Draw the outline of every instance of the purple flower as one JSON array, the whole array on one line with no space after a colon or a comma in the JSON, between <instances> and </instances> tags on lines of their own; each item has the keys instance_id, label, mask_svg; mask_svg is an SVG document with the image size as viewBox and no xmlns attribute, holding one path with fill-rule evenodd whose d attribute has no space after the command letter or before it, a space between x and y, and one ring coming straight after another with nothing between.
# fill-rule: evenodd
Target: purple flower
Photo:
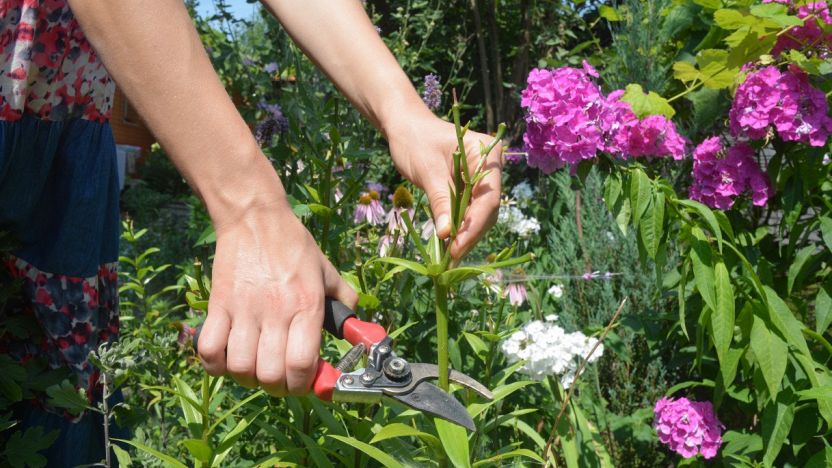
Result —
<instances>
[{"instance_id":1,"label":"purple flower","mask_svg":"<svg viewBox=\"0 0 832 468\"><path fill-rule=\"evenodd\" d=\"M241 63L245 66L249 67L254 65L256 63L250 58L247 57L242 59Z\"/></svg>"},{"instance_id":2,"label":"purple flower","mask_svg":"<svg viewBox=\"0 0 832 468\"><path fill-rule=\"evenodd\" d=\"M430 110L434 111L438 110L441 105L442 94L440 81L438 76L432 73L430 73L424 77L424 86L422 98L425 103Z\"/></svg>"},{"instance_id":3,"label":"purple flower","mask_svg":"<svg viewBox=\"0 0 832 468\"><path fill-rule=\"evenodd\" d=\"M592 79L599 74L585 61L581 69L564 67L553 70L533 69L529 74L526 87L521 94L521 106L527 109L524 142L528 153L527 160L529 166L540 168L546 174L569 164L576 164L583 160L594 159L600 151L625 159L631 157L663 157L670 156L677 160L685 157L686 140L678 133L673 123L663 116L653 115L639 120L628 103L619 100L624 92L618 89L605 97Z\"/></svg>"},{"instance_id":4,"label":"purple flower","mask_svg":"<svg viewBox=\"0 0 832 468\"><path fill-rule=\"evenodd\" d=\"M754 150L747 142L740 142L725 151L719 137L711 137L702 142L694 151L693 181L689 194L690 198L701 202L711 207L726 210L732 208L736 197L747 191L751 192L753 205L760 206L765 205L772 192L768 179L754 159Z\"/></svg>"},{"instance_id":5,"label":"purple flower","mask_svg":"<svg viewBox=\"0 0 832 468\"><path fill-rule=\"evenodd\" d=\"M784 72L771 65L748 74L745 80L738 88L729 115L730 132L734 136L744 136L753 140L765 138L772 127L776 130L781 138L786 141L795 141L817 147L824 146L832 130L832 119L828 115L828 106L824 92L810 85L807 74L795 68L790 68Z\"/></svg>"},{"instance_id":6,"label":"purple flower","mask_svg":"<svg viewBox=\"0 0 832 468\"><path fill-rule=\"evenodd\" d=\"M510 164L520 164L526 160L527 153L526 148L521 148L511 147L504 150L505 161Z\"/></svg>"},{"instance_id":7,"label":"purple flower","mask_svg":"<svg viewBox=\"0 0 832 468\"><path fill-rule=\"evenodd\" d=\"M278 70L279 68L277 63L273 62L269 63L264 66L264 71L270 74L275 74Z\"/></svg>"},{"instance_id":8,"label":"purple flower","mask_svg":"<svg viewBox=\"0 0 832 468\"><path fill-rule=\"evenodd\" d=\"M777 41L770 53L776 57L784 51L792 49L802 50L806 49L818 55L823 59L827 59L829 50L832 45L832 34L825 32L822 26L832 24L832 16L829 12L829 7L825 1L818 1L796 7L792 5L790 9L792 14L796 13L797 18L804 19L814 14L814 18L804 21L802 25L792 27L787 34L778 35ZM789 5L790 1L781 1L776 2Z\"/></svg>"},{"instance_id":9,"label":"purple flower","mask_svg":"<svg viewBox=\"0 0 832 468\"><path fill-rule=\"evenodd\" d=\"M386 234L380 238L379 243L379 256L384 257L388 256L393 249L393 248L400 249L404 246L404 235L398 234Z\"/></svg>"},{"instance_id":10,"label":"purple flower","mask_svg":"<svg viewBox=\"0 0 832 468\"><path fill-rule=\"evenodd\" d=\"M354 213L354 221L356 224L365 223L372 225L379 225L383 223L385 219L385 211L379 200L379 193L376 191L362 192L359 198L359 202L356 207Z\"/></svg>"},{"instance_id":11,"label":"purple flower","mask_svg":"<svg viewBox=\"0 0 832 468\"><path fill-rule=\"evenodd\" d=\"M262 100L258 105L258 108L266 113L266 118L255 126L255 138L260 146L270 145L274 135L285 131L289 128L289 124L288 120L283 113L281 106L278 104L270 104Z\"/></svg>"},{"instance_id":12,"label":"purple flower","mask_svg":"<svg viewBox=\"0 0 832 468\"><path fill-rule=\"evenodd\" d=\"M691 458L701 453L706 460L715 457L722 443L721 433L724 427L714 414L711 402L700 402L689 400L683 397L678 399L662 398L654 405L654 426L660 441L685 458Z\"/></svg>"}]
</instances>

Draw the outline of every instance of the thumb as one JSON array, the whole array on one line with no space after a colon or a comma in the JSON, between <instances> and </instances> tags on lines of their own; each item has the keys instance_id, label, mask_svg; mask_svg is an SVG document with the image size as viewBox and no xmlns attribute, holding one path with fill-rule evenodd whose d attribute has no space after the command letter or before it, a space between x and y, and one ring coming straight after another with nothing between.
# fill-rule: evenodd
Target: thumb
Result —
<instances>
[{"instance_id":1,"label":"thumb","mask_svg":"<svg viewBox=\"0 0 832 468\"><path fill-rule=\"evenodd\" d=\"M337 300L354 310L358 302L358 295L340 275L337 270L328 260L324 259L324 272L325 292L327 296Z\"/></svg>"},{"instance_id":2,"label":"thumb","mask_svg":"<svg viewBox=\"0 0 832 468\"><path fill-rule=\"evenodd\" d=\"M426 190L430 205L437 235L441 239L445 239L450 235L451 217L450 190L450 186L437 181L431 184Z\"/></svg>"}]
</instances>

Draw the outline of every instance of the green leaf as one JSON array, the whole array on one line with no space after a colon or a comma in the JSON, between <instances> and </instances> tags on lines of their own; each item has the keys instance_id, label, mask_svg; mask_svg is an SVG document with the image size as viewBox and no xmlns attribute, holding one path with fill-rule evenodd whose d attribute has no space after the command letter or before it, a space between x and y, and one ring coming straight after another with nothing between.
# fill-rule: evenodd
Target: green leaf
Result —
<instances>
[{"instance_id":1,"label":"green leaf","mask_svg":"<svg viewBox=\"0 0 832 468\"><path fill-rule=\"evenodd\" d=\"M536 453L528 449L521 449L523 448L500 453L487 459L478 461L473 464L474 467L485 466L504 465L498 462L511 458L524 457L532 459L541 464L545 464L545 460Z\"/></svg>"},{"instance_id":2,"label":"green leaf","mask_svg":"<svg viewBox=\"0 0 832 468\"><path fill-rule=\"evenodd\" d=\"M688 208L700 216L705 222L712 235L717 239L718 249L720 253L722 252L723 236L719 223L713 211L705 205L696 201L682 199L684 200L678 200L678 203Z\"/></svg>"},{"instance_id":3,"label":"green leaf","mask_svg":"<svg viewBox=\"0 0 832 468\"><path fill-rule=\"evenodd\" d=\"M722 6L721 0L695 0L692 2L703 7L710 10L716 10Z\"/></svg>"},{"instance_id":4,"label":"green leaf","mask_svg":"<svg viewBox=\"0 0 832 468\"><path fill-rule=\"evenodd\" d=\"M389 468L404 468L404 465L391 456L379 449L373 446L357 440L353 438L335 435L328 435L328 437L338 440L359 450Z\"/></svg>"},{"instance_id":5,"label":"green leaf","mask_svg":"<svg viewBox=\"0 0 832 468\"><path fill-rule=\"evenodd\" d=\"M687 83L692 82L700 78L700 72L693 64L683 61L678 61L673 64L673 72L674 78Z\"/></svg>"},{"instance_id":6,"label":"green leaf","mask_svg":"<svg viewBox=\"0 0 832 468\"><path fill-rule=\"evenodd\" d=\"M414 272L424 276L428 276L428 269L424 266L416 262L404 259L393 257L376 257L367 262L368 266L370 263L377 262L386 263L403 267Z\"/></svg>"},{"instance_id":7,"label":"green leaf","mask_svg":"<svg viewBox=\"0 0 832 468\"><path fill-rule=\"evenodd\" d=\"M600 17L604 18L608 21L613 22L621 21L622 18L616 9L607 5L602 5L598 8L598 12Z\"/></svg>"},{"instance_id":8,"label":"green leaf","mask_svg":"<svg viewBox=\"0 0 832 468\"><path fill-rule=\"evenodd\" d=\"M417 437L432 447L441 448L441 443L438 438L430 434L421 431L411 426L400 423L390 423L377 432L370 442L370 444L375 444L384 440L401 437Z\"/></svg>"},{"instance_id":9,"label":"green leaf","mask_svg":"<svg viewBox=\"0 0 832 468\"><path fill-rule=\"evenodd\" d=\"M795 286L799 287L809 268L819 257L814 255L817 249L813 246L807 246L798 251L793 262L789 267L787 279L788 289L788 293L791 294L794 290Z\"/></svg>"},{"instance_id":10,"label":"green leaf","mask_svg":"<svg viewBox=\"0 0 832 468\"><path fill-rule=\"evenodd\" d=\"M188 438L190 439L185 439L180 442L186 448L193 458L203 463L208 463L212 456L212 451L208 444L204 440L200 439Z\"/></svg>"},{"instance_id":11,"label":"green leaf","mask_svg":"<svg viewBox=\"0 0 832 468\"><path fill-rule=\"evenodd\" d=\"M762 420L762 426L765 451L763 459L764 463L768 466L772 465L780 451L782 446L788 435L794 418L795 410L795 406L793 402L786 403L779 400L770 402L764 410Z\"/></svg>"},{"instance_id":12,"label":"green leaf","mask_svg":"<svg viewBox=\"0 0 832 468\"><path fill-rule=\"evenodd\" d=\"M714 271L716 307L711 314L711 325L714 343L720 363L724 365L733 336L735 317L735 305L734 292L730 279L730 275L724 263L720 259L715 266Z\"/></svg>"},{"instance_id":13,"label":"green leaf","mask_svg":"<svg viewBox=\"0 0 832 468\"><path fill-rule=\"evenodd\" d=\"M817 333L822 335L828 328L832 320L832 282L829 284L823 285L819 290L815 303L815 330Z\"/></svg>"},{"instance_id":14,"label":"green leaf","mask_svg":"<svg viewBox=\"0 0 832 468\"><path fill-rule=\"evenodd\" d=\"M755 314L750 335L750 344L755 356L770 394L774 399L777 395L787 366L788 356L788 349L786 343L775 333L770 330L767 324L762 318Z\"/></svg>"},{"instance_id":15,"label":"green leaf","mask_svg":"<svg viewBox=\"0 0 832 468\"><path fill-rule=\"evenodd\" d=\"M655 260L661 246L664 229L664 209L665 205L664 194L658 191L653 194L651 205L652 209L648 209L645 216L640 225L640 232L644 246L651 258Z\"/></svg>"},{"instance_id":16,"label":"green leaf","mask_svg":"<svg viewBox=\"0 0 832 468\"><path fill-rule=\"evenodd\" d=\"M121 447L115 444L114 443L111 447L118 461L119 466L124 467L130 467L132 464L132 459L128 451L125 450Z\"/></svg>"},{"instance_id":17,"label":"green leaf","mask_svg":"<svg viewBox=\"0 0 832 468\"><path fill-rule=\"evenodd\" d=\"M811 399L817 399L815 400L823 399L832 400L832 386L820 386L804 390L798 391L797 394L800 398L800 400Z\"/></svg>"},{"instance_id":18,"label":"green leaf","mask_svg":"<svg viewBox=\"0 0 832 468\"><path fill-rule=\"evenodd\" d=\"M828 368L817 363L808 356L801 354L793 354L793 356L798 362L811 382L813 388L822 388L832 385L832 377L830 377ZM821 397L817 402L819 412L826 422L828 426L832 426L832 401Z\"/></svg>"},{"instance_id":19,"label":"green leaf","mask_svg":"<svg viewBox=\"0 0 832 468\"><path fill-rule=\"evenodd\" d=\"M645 93L640 84L628 84L625 89L625 93L621 96L621 100L630 104L634 113L640 118L650 115L662 115L669 119L675 115L675 111L666 99L652 91Z\"/></svg>"},{"instance_id":20,"label":"green leaf","mask_svg":"<svg viewBox=\"0 0 832 468\"><path fill-rule=\"evenodd\" d=\"M698 291L707 305L712 311L717 309L716 293L714 285L715 279L712 256L713 256L710 246L704 239L704 234L699 228L695 227L691 230L695 239L690 251L694 275L694 282Z\"/></svg>"},{"instance_id":21,"label":"green leaf","mask_svg":"<svg viewBox=\"0 0 832 468\"><path fill-rule=\"evenodd\" d=\"M703 87L686 95L685 98L691 102L693 106L693 122L696 129L706 129L719 119L722 114L728 108L727 104L731 101L726 100L722 91Z\"/></svg>"},{"instance_id":22,"label":"green leaf","mask_svg":"<svg viewBox=\"0 0 832 468\"><path fill-rule=\"evenodd\" d=\"M181 409L187 425L193 437L201 437L202 427L202 417L200 404L200 400L190 386L178 376L174 375L172 378L177 392L176 393L179 400Z\"/></svg>"},{"instance_id":23,"label":"green leaf","mask_svg":"<svg viewBox=\"0 0 832 468\"><path fill-rule=\"evenodd\" d=\"M812 356L802 332L803 325L796 319L791 311L786 304L773 289L768 286L764 286L769 305L769 317L771 322L783 335L786 339L787 343L793 346L806 356Z\"/></svg>"},{"instance_id":24,"label":"green leaf","mask_svg":"<svg viewBox=\"0 0 832 468\"><path fill-rule=\"evenodd\" d=\"M726 88L732 85L739 69L729 65L729 55L727 51L720 49L706 49L701 51L697 54L696 59L700 72L700 78L704 86L713 89L721 89Z\"/></svg>"},{"instance_id":25,"label":"green leaf","mask_svg":"<svg viewBox=\"0 0 832 468\"><path fill-rule=\"evenodd\" d=\"M81 394L82 390L77 389L68 379L59 384L53 385L45 390L49 398L49 404L66 410L73 415L77 415L89 408L90 408L87 398Z\"/></svg>"},{"instance_id":26,"label":"green leaf","mask_svg":"<svg viewBox=\"0 0 832 468\"><path fill-rule=\"evenodd\" d=\"M5 461L15 468L46 466L48 461L44 456L38 453L52 445L59 435L59 431L55 430L45 434L43 428L39 426L35 426L22 431L14 431L6 441L4 453Z\"/></svg>"},{"instance_id":27,"label":"green leaf","mask_svg":"<svg viewBox=\"0 0 832 468\"><path fill-rule=\"evenodd\" d=\"M630 201L633 208L633 225L638 226L651 201L651 181L644 171L640 169L633 169L630 181Z\"/></svg>"},{"instance_id":28,"label":"green leaf","mask_svg":"<svg viewBox=\"0 0 832 468\"><path fill-rule=\"evenodd\" d=\"M265 406L252 411L240 419L233 429L223 436L217 449L218 454L213 462L214 465L221 466L222 462L233 447L234 443L242 436L245 431L267 408Z\"/></svg>"},{"instance_id":29,"label":"green leaf","mask_svg":"<svg viewBox=\"0 0 832 468\"><path fill-rule=\"evenodd\" d=\"M198 247L204 245L212 244L216 243L216 233L212 225L208 225L205 229L201 234L193 246Z\"/></svg>"},{"instance_id":30,"label":"green leaf","mask_svg":"<svg viewBox=\"0 0 832 468\"><path fill-rule=\"evenodd\" d=\"M746 18L742 13L734 9L720 9L715 11L713 17L717 25L722 28L728 30L735 30L748 25Z\"/></svg>"},{"instance_id":31,"label":"green leaf","mask_svg":"<svg viewBox=\"0 0 832 468\"><path fill-rule=\"evenodd\" d=\"M457 468L471 468L467 430L463 427L439 418L434 418L434 422L437 432L450 462Z\"/></svg>"},{"instance_id":32,"label":"green leaf","mask_svg":"<svg viewBox=\"0 0 832 468\"><path fill-rule=\"evenodd\" d=\"M469 405L467 409L473 419L485 410L500 401L504 398L518 390L529 385L539 383L534 381L517 381L499 386L493 390L493 399L484 403L474 403Z\"/></svg>"},{"instance_id":33,"label":"green leaf","mask_svg":"<svg viewBox=\"0 0 832 468\"><path fill-rule=\"evenodd\" d=\"M166 463L168 466L178 468L188 468L187 465L180 462L175 458L169 455L165 454L142 443L123 439L113 439L113 440L125 443L130 445L149 454Z\"/></svg>"},{"instance_id":34,"label":"green leaf","mask_svg":"<svg viewBox=\"0 0 832 468\"><path fill-rule=\"evenodd\" d=\"M825 216L820 218L820 224L822 236L828 250L832 251L832 218L831 218Z\"/></svg>"},{"instance_id":35,"label":"green leaf","mask_svg":"<svg viewBox=\"0 0 832 468\"><path fill-rule=\"evenodd\" d=\"M488 353L489 348L482 339L478 336L472 333L464 332L464 336L466 340L469 344L477 357L484 362Z\"/></svg>"},{"instance_id":36,"label":"green leaf","mask_svg":"<svg viewBox=\"0 0 832 468\"><path fill-rule=\"evenodd\" d=\"M826 446L821 451L817 453L808 460L804 468L827 468L832 465L832 447Z\"/></svg>"}]
</instances>

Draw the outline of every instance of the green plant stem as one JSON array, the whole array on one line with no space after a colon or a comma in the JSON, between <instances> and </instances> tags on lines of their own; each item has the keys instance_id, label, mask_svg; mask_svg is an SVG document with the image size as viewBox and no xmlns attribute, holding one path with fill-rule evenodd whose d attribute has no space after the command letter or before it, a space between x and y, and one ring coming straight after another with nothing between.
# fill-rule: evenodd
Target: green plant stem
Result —
<instances>
[{"instance_id":1,"label":"green plant stem","mask_svg":"<svg viewBox=\"0 0 832 468\"><path fill-rule=\"evenodd\" d=\"M435 301L437 336L437 347L439 375L439 387L446 392L449 390L449 380L448 376L449 370L448 347L449 343L448 332L448 287L439 283L437 279L434 279Z\"/></svg>"}]
</instances>

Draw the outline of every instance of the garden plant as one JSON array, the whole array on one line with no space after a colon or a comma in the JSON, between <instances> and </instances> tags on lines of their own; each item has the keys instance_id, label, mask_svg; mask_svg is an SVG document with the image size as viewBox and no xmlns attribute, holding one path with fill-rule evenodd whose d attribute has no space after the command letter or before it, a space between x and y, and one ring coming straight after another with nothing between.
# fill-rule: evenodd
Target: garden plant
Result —
<instances>
[{"instance_id":1,"label":"garden plant","mask_svg":"<svg viewBox=\"0 0 832 468\"><path fill-rule=\"evenodd\" d=\"M832 120L827 102L832 91L832 15L825 1L753 0L623 0L619 3L407 0L365 2L366 10L433 112L454 123L459 141L453 160L451 240L436 236L427 197L392 170L385 143L266 14L240 20L219 0L210 18L192 12L206 50L286 187L295 212L358 295L358 317L384 325L399 356L440 366L438 385L465 406L477 429L473 431L403 406L323 402L314 396L277 398L204 373L191 343L209 308L214 235L206 213L156 148L122 199L125 215L120 264L121 340L94 353L106 395L123 394L123 402L93 406L59 375L45 375L0 359L0 409L39 391L68 412L93 411L102 414L112 455L102 465L143 466L501 466L608 467L724 466L737 467L832 467ZM483 155L503 147L503 199L495 226L461 262L452 261L449 248L485 173L502 169L485 165ZM14 433L14 418L1 417L0 461L16 466L44 466L36 452L54 437L47 433ZM448 368L470 375L492 391L492 401L448 382ZM352 345L325 334L321 356L335 363ZM466 131L479 126L493 133L489 147L466 144ZM2 332L24 333L4 322Z\"/></svg>"}]
</instances>

